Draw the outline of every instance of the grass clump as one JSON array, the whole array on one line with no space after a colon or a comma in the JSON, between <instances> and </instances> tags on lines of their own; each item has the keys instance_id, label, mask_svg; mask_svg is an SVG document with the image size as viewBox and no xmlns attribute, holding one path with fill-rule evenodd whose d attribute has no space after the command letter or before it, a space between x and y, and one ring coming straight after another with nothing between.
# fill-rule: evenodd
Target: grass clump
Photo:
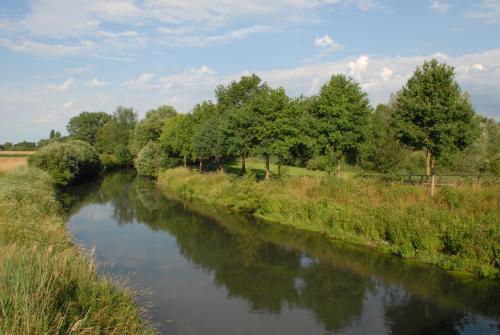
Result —
<instances>
[{"instance_id":1,"label":"grass clump","mask_svg":"<svg viewBox=\"0 0 500 335\"><path fill-rule=\"evenodd\" d=\"M500 185L466 185L441 188L434 199L429 198L427 187L363 178L325 176L321 177L307 176L291 176L277 180L257 181L253 176L241 178L219 172L202 174L182 168L161 171L157 182L165 191L181 196L188 193L188 199L198 199L246 213L268 220L323 234L328 237L365 245L409 259L436 264L448 270L471 272L479 276L494 277L500 274Z\"/></svg>"},{"instance_id":2,"label":"grass clump","mask_svg":"<svg viewBox=\"0 0 500 335\"><path fill-rule=\"evenodd\" d=\"M144 334L148 332L139 316L139 310L134 303L129 292L115 286L108 280L98 275L91 258L81 254L67 236L64 226L64 221L59 204L56 200L52 179L49 174L34 168L21 168L0 177L0 334Z\"/></svg>"}]
</instances>

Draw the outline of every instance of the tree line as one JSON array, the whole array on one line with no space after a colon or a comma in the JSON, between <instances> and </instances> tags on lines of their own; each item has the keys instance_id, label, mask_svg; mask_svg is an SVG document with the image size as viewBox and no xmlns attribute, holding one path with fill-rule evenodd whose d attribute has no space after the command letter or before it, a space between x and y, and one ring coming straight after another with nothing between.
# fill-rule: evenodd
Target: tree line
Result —
<instances>
[{"instance_id":1,"label":"tree line","mask_svg":"<svg viewBox=\"0 0 500 335\"><path fill-rule=\"evenodd\" d=\"M418 67L401 90L393 94L389 103L372 108L367 94L354 79L342 74L334 74L321 88L317 95L292 98L288 96L283 88L273 88L256 75L243 76L227 85L219 85L215 90L215 101L204 101L198 104L187 114L178 113L172 106L162 106L148 112L141 121L133 108L118 107L112 115L103 112L83 112L70 120L67 126L69 138L84 141L95 147L105 169L135 165L140 174L155 175L159 168L167 167L195 165L200 169L223 169L225 164L238 160L245 174L247 157L258 156L264 159L265 178L270 178L270 164L302 166L314 169L338 171L342 163L360 166L364 169L381 172L424 172L429 175L436 170L460 173L479 173L500 174L500 124L476 114L467 93L462 90L456 81L453 67L432 59ZM51 133L51 139L41 141L43 145L55 141L65 141L65 137Z\"/></svg>"}]
</instances>

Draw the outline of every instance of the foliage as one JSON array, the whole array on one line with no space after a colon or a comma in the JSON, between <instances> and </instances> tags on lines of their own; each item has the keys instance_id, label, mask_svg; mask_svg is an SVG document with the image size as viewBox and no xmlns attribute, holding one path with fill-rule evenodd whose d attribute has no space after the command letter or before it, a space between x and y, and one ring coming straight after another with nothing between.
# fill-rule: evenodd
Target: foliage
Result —
<instances>
[{"instance_id":1,"label":"foliage","mask_svg":"<svg viewBox=\"0 0 500 335\"><path fill-rule=\"evenodd\" d=\"M111 119L98 129L96 140L96 148L99 154L114 155L113 159L108 161L112 161L117 165L113 166L108 166L108 168L117 167L125 167L133 165L133 155L131 151L131 147L135 128L137 123L137 115L132 108L127 108L119 106L116 110Z\"/></svg>"},{"instance_id":2,"label":"foliage","mask_svg":"<svg viewBox=\"0 0 500 335\"><path fill-rule=\"evenodd\" d=\"M428 158L428 172L432 164L432 159L439 159L442 155L456 152L462 150L472 143L477 136L477 128L474 116L474 111L468 95L463 93L454 78L455 74L453 67L440 63L434 59L424 63L422 67L417 67L413 75L395 98L394 125L399 138L401 142L418 150L425 150Z\"/></svg>"},{"instance_id":3,"label":"foliage","mask_svg":"<svg viewBox=\"0 0 500 335\"><path fill-rule=\"evenodd\" d=\"M407 149L396 140L396 132L392 126L393 120L393 106L379 104L374 113L370 115L370 120L367 133L367 140L360 147L360 165L367 170L372 170L385 173L395 170L398 165L404 160L404 158L409 156Z\"/></svg>"},{"instance_id":4,"label":"foliage","mask_svg":"<svg viewBox=\"0 0 500 335\"><path fill-rule=\"evenodd\" d=\"M143 147L139 152L137 156L134 161L134 166L136 170L139 175L155 177L159 171L161 165L162 159L162 152L159 144L151 141Z\"/></svg>"},{"instance_id":5,"label":"foliage","mask_svg":"<svg viewBox=\"0 0 500 335\"><path fill-rule=\"evenodd\" d=\"M319 143L322 148L324 153L338 151L351 162L356 162L360 145L366 137L366 130L371 109L368 98L367 93L362 90L359 84L352 79L341 74L332 76L329 82L322 86L320 93L314 104L313 112L317 119L314 125L315 130L317 134Z\"/></svg>"},{"instance_id":6,"label":"foliage","mask_svg":"<svg viewBox=\"0 0 500 335\"><path fill-rule=\"evenodd\" d=\"M176 110L170 106L165 105L152 110L148 111L144 119L139 122L135 128L135 130L133 142L134 152L139 152L148 142L153 141L159 141L160 137L166 121L170 118L174 118L177 114Z\"/></svg>"},{"instance_id":7,"label":"foliage","mask_svg":"<svg viewBox=\"0 0 500 335\"><path fill-rule=\"evenodd\" d=\"M99 276L90 257L81 254L67 235L64 226L64 220L49 173L33 168L21 168L0 177L0 307L0 334L7 334L121 334L149 334L139 316L139 309L135 305L129 292L113 285L109 280Z\"/></svg>"},{"instance_id":8,"label":"foliage","mask_svg":"<svg viewBox=\"0 0 500 335\"><path fill-rule=\"evenodd\" d=\"M52 143L45 146L29 157L29 164L46 171L51 175L57 185L65 185L74 183L99 173L100 169L100 161L95 149L85 142L75 140L61 143L57 142Z\"/></svg>"},{"instance_id":9,"label":"foliage","mask_svg":"<svg viewBox=\"0 0 500 335\"><path fill-rule=\"evenodd\" d=\"M347 180L327 175L323 177L287 177L284 182L280 180L257 182L253 176L242 179L219 173L200 174L183 169L163 170L158 177L158 185L168 192L189 194L189 198L197 199L210 203L228 207L236 211L247 213L269 220L324 234L329 237L365 245L406 258L411 258L424 262L436 264L446 269L472 272L481 276L497 276L500 272L500 228L498 220L500 209L496 194L500 193L499 185L466 186L441 189L434 201L429 199L425 189L417 185L406 185L395 182L385 182L361 178Z\"/></svg>"},{"instance_id":10,"label":"foliage","mask_svg":"<svg viewBox=\"0 0 500 335\"><path fill-rule=\"evenodd\" d=\"M71 118L67 126L67 128L70 138L79 140L84 141L88 143L93 146L97 145L96 144L97 134L100 128L102 128L105 124L111 120L111 116L103 112L85 112L85 111L76 116ZM56 136L51 134L50 139L52 139Z\"/></svg>"}]
</instances>

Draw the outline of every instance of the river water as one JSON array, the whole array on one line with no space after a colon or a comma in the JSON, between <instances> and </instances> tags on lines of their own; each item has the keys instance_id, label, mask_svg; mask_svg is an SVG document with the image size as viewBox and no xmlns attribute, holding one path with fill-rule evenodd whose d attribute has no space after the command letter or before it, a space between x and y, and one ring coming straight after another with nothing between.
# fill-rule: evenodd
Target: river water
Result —
<instances>
[{"instance_id":1,"label":"river water","mask_svg":"<svg viewBox=\"0 0 500 335\"><path fill-rule=\"evenodd\" d=\"M147 307L147 315L160 331L169 335L182 334L224 335L253 334L500 334L500 284L492 281L464 279L452 276L434 267L412 264L393 257L343 243L328 241L320 236L277 224L270 224L238 216L213 207L191 202L183 203L167 198L156 189L153 181L136 177L130 173L115 173L96 181L73 188L65 197L70 213L69 228L77 242L87 249L94 249L100 272L126 281L127 286L142 292L137 298L137 303Z\"/></svg>"}]
</instances>

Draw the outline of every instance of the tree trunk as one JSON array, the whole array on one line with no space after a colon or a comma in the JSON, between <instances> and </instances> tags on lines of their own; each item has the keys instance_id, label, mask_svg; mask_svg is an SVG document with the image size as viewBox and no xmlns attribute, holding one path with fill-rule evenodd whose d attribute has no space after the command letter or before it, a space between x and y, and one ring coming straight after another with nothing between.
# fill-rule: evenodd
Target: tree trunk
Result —
<instances>
[{"instance_id":1,"label":"tree trunk","mask_svg":"<svg viewBox=\"0 0 500 335\"><path fill-rule=\"evenodd\" d=\"M426 149L425 153L426 163L426 175L429 176L431 175L431 163L432 157L431 153L429 149Z\"/></svg>"},{"instance_id":2,"label":"tree trunk","mask_svg":"<svg viewBox=\"0 0 500 335\"><path fill-rule=\"evenodd\" d=\"M201 158L199 164L199 168L200 174L202 171L203 162Z\"/></svg>"},{"instance_id":3,"label":"tree trunk","mask_svg":"<svg viewBox=\"0 0 500 335\"><path fill-rule=\"evenodd\" d=\"M241 168L241 174L244 175L246 174L246 155L242 155L241 160L242 163Z\"/></svg>"},{"instance_id":4,"label":"tree trunk","mask_svg":"<svg viewBox=\"0 0 500 335\"><path fill-rule=\"evenodd\" d=\"M270 179L270 157L267 153L267 155L265 155L265 179L268 180Z\"/></svg>"},{"instance_id":5,"label":"tree trunk","mask_svg":"<svg viewBox=\"0 0 500 335\"><path fill-rule=\"evenodd\" d=\"M278 175L281 176L281 163L278 163Z\"/></svg>"},{"instance_id":6,"label":"tree trunk","mask_svg":"<svg viewBox=\"0 0 500 335\"><path fill-rule=\"evenodd\" d=\"M184 168L188 167L187 166L187 155L185 155L183 156L183 160Z\"/></svg>"}]
</instances>

